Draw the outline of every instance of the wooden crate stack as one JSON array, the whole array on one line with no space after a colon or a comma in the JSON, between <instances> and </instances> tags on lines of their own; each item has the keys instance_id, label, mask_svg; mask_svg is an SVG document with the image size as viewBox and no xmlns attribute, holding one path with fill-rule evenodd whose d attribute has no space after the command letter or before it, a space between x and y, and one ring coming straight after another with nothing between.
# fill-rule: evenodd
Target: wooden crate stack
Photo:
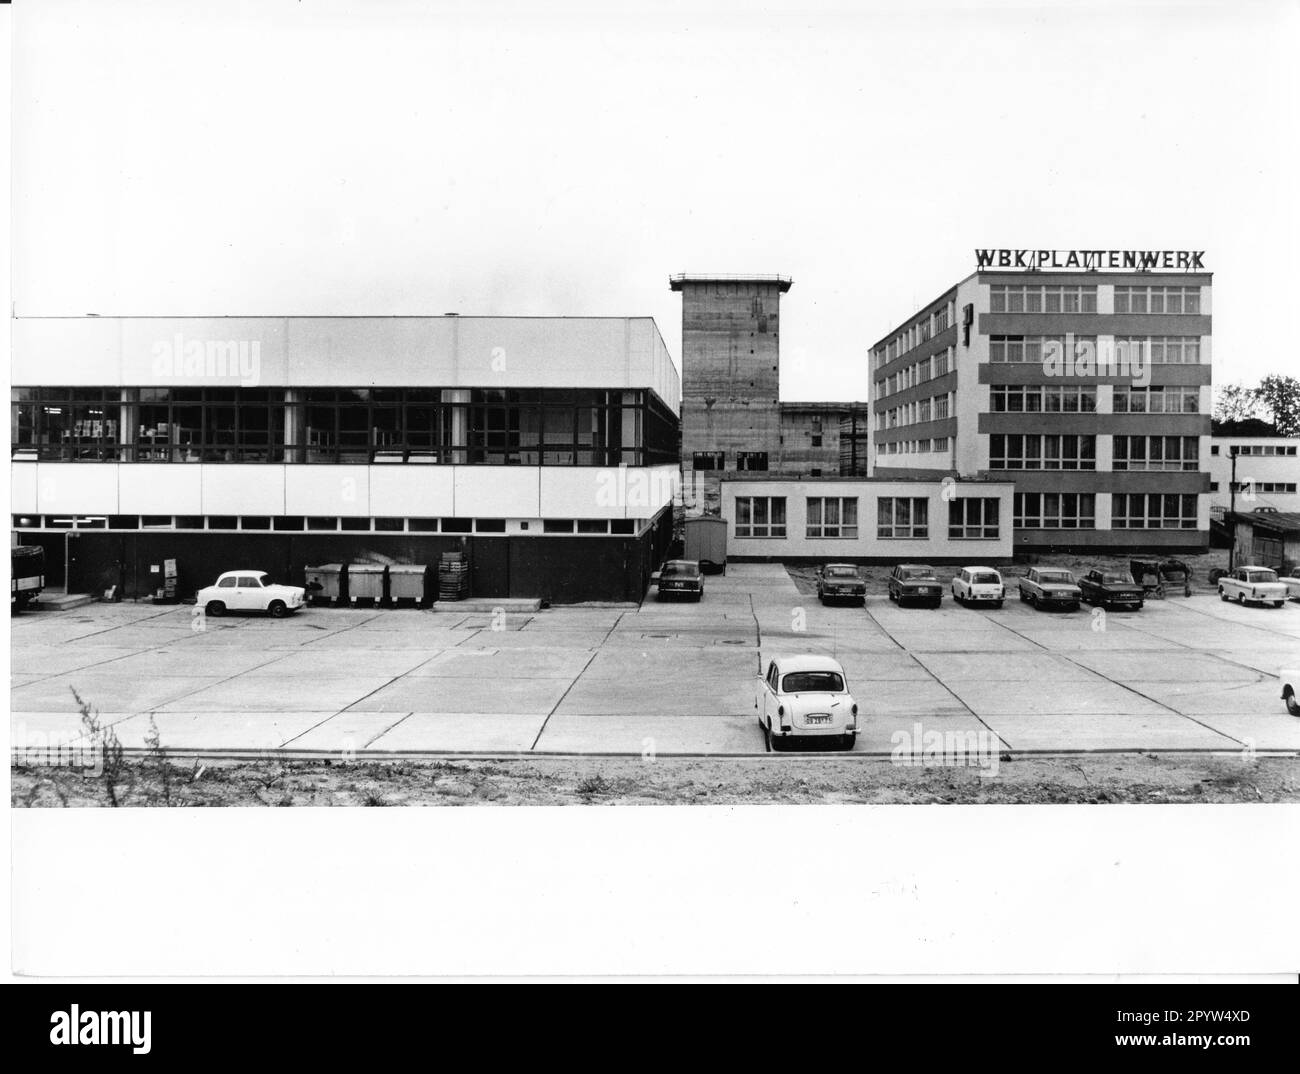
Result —
<instances>
[{"instance_id":1,"label":"wooden crate stack","mask_svg":"<svg viewBox=\"0 0 1300 1074\"><path fill-rule=\"evenodd\" d=\"M438 600L443 601L457 601L465 599L469 596L470 580L468 560L464 552L446 552L441 555L438 573Z\"/></svg>"}]
</instances>

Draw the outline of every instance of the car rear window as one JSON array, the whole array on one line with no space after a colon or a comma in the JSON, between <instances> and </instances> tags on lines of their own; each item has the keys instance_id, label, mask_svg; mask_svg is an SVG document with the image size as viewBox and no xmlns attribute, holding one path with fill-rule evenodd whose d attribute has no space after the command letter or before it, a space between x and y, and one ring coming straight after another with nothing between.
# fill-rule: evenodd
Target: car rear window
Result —
<instances>
[{"instance_id":1,"label":"car rear window","mask_svg":"<svg viewBox=\"0 0 1300 1074\"><path fill-rule=\"evenodd\" d=\"M1040 571L1037 579L1041 582L1051 584L1072 584L1072 579L1068 572L1060 571Z\"/></svg>"},{"instance_id":2,"label":"car rear window","mask_svg":"<svg viewBox=\"0 0 1300 1074\"><path fill-rule=\"evenodd\" d=\"M1278 576L1273 570L1260 570L1248 572L1247 581L1254 583L1258 583L1277 582Z\"/></svg>"},{"instance_id":3,"label":"car rear window","mask_svg":"<svg viewBox=\"0 0 1300 1074\"><path fill-rule=\"evenodd\" d=\"M848 567L832 567L827 569L825 576L835 578L857 578L857 573L856 569Z\"/></svg>"},{"instance_id":4,"label":"car rear window","mask_svg":"<svg viewBox=\"0 0 1300 1074\"><path fill-rule=\"evenodd\" d=\"M1108 572L1101 575L1101 581L1105 583L1132 584L1131 579L1121 574Z\"/></svg>"},{"instance_id":5,"label":"car rear window","mask_svg":"<svg viewBox=\"0 0 1300 1074\"><path fill-rule=\"evenodd\" d=\"M902 573L902 577L906 580L933 579L935 576L932 570L924 568L905 569Z\"/></svg>"},{"instance_id":6,"label":"car rear window","mask_svg":"<svg viewBox=\"0 0 1300 1074\"><path fill-rule=\"evenodd\" d=\"M990 573L977 573L972 576L972 584L988 584L995 585L1000 584L1000 579L998 575Z\"/></svg>"},{"instance_id":7,"label":"car rear window","mask_svg":"<svg viewBox=\"0 0 1300 1074\"><path fill-rule=\"evenodd\" d=\"M665 565L661 573L661 577L696 577L701 573L698 564L682 562L671 562Z\"/></svg>"},{"instance_id":8,"label":"car rear window","mask_svg":"<svg viewBox=\"0 0 1300 1074\"><path fill-rule=\"evenodd\" d=\"M843 677L837 673L828 671L789 672L782 678L782 691L786 693L807 692L842 692L844 688Z\"/></svg>"}]
</instances>

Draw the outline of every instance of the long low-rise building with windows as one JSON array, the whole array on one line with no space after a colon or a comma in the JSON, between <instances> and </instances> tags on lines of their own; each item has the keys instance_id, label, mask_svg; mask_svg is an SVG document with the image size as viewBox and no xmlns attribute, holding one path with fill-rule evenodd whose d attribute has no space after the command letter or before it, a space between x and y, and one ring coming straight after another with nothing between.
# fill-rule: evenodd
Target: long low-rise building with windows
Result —
<instances>
[{"instance_id":1,"label":"long low-rise building with windows","mask_svg":"<svg viewBox=\"0 0 1300 1074\"><path fill-rule=\"evenodd\" d=\"M1201 271L1167 271L1174 266L1200 265L1199 256L1129 251L1033 251L1032 265L1088 265L1093 269L1008 271L994 251L980 251L981 268L922 308L871 348L871 474L878 477L989 478L1015 481L1013 521L1017 548L1159 549L1197 551L1207 548L1210 514L1211 275ZM1134 272L1129 263L1153 267Z\"/></svg>"},{"instance_id":2,"label":"long low-rise building with windows","mask_svg":"<svg viewBox=\"0 0 1300 1074\"><path fill-rule=\"evenodd\" d=\"M750 479L738 477L721 481L721 515L728 524L728 559L836 561L890 563L921 561L967 565L1010 560L1013 547L1011 517L1014 486L1010 481L973 480L830 478L782 479Z\"/></svg>"},{"instance_id":3,"label":"long low-rise building with windows","mask_svg":"<svg viewBox=\"0 0 1300 1074\"><path fill-rule=\"evenodd\" d=\"M24 542L45 545L49 580L79 591L144 596L160 587L160 564L177 560L180 593L192 592L232 566L263 569L281 578L301 579L304 567L329 562L434 563L443 550L467 552L475 595L534 597L557 602L640 598L671 539L671 506L678 473L680 378L651 318L448 317L18 318L13 323L11 495L14 527Z\"/></svg>"}]
</instances>

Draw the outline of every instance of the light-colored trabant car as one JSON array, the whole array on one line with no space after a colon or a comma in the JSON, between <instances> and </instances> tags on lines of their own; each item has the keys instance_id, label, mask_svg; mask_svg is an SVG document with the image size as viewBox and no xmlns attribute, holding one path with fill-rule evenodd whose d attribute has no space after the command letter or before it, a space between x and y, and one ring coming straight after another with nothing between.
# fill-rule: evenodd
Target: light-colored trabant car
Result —
<instances>
[{"instance_id":1,"label":"light-colored trabant car","mask_svg":"<svg viewBox=\"0 0 1300 1074\"><path fill-rule=\"evenodd\" d=\"M833 658L817 655L776 657L769 663L766 674L757 680L756 706L760 725L770 750L781 750L800 740L815 740L852 750L858 733L858 706L850 693L843 667Z\"/></svg>"},{"instance_id":2,"label":"light-colored trabant car","mask_svg":"<svg viewBox=\"0 0 1300 1074\"><path fill-rule=\"evenodd\" d=\"M1300 689L1300 667L1283 668L1279 673L1279 678L1281 685L1281 697L1291 715L1300 717L1300 698L1297 694Z\"/></svg>"},{"instance_id":3,"label":"light-colored trabant car","mask_svg":"<svg viewBox=\"0 0 1300 1074\"><path fill-rule=\"evenodd\" d=\"M954 577L951 584L951 593L957 603L965 604L979 602L992 602L996 608L1001 608L1005 597L1005 585L999 572L993 568L981 566L969 566L961 569Z\"/></svg>"},{"instance_id":4,"label":"light-colored trabant car","mask_svg":"<svg viewBox=\"0 0 1300 1074\"><path fill-rule=\"evenodd\" d=\"M276 618L283 617L302 608L305 600L305 588L274 583L265 572L253 570L239 570L222 573L215 584L199 590L195 603L209 616L218 617L229 612L264 612Z\"/></svg>"},{"instance_id":5,"label":"light-colored trabant car","mask_svg":"<svg viewBox=\"0 0 1300 1074\"><path fill-rule=\"evenodd\" d=\"M1069 610L1078 610L1081 599L1081 591L1070 571L1064 568L1032 567L1019 582L1019 599L1037 608L1065 608Z\"/></svg>"},{"instance_id":6,"label":"light-colored trabant car","mask_svg":"<svg viewBox=\"0 0 1300 1074\"><path fill-rule=\"evenodd\" d=\"M817 594L822 603L826 604L833 600L846 600L858 603L865 603L866 585L862 574L855 565L843 563L829 563L823 568L819 568L817 574Z\"/></svg>"},{"instance_id":7,"label":"light-colored trabant car","mask_svg":"<svg viewBox=\"0 0 1300 1074\"><path fill-rule=\"evenodd\" d=\"M1239 604L1252 603L1271 604L1276 608L1281 608L1289 597L1287 585L1280 581L1277 572L1268 567L1244 565L1219 578L1218 591L1221 601L1235 600Z\"/></svg>"},{"instance_id":8,"label":"light-colored trabant car","mask_svg":"<svg viewBox=\"0 0 1300 1074\"><path fill-rule=\"evenodd\" d=\"M1288 598L1292 600L1300 600L1300 577L1283 576L1278 579L1287 588Z\"/></svg>"}]
</instances>

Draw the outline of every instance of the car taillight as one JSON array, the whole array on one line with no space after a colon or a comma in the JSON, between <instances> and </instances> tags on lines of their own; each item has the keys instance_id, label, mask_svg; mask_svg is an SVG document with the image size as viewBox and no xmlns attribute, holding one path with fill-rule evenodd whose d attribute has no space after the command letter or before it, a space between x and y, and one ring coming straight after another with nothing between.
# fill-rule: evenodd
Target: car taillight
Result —
<instances>
[{"instance_id":1,"label":"car taillight","mask_svg":"<svg viewBox=\"0 0 1300 1074\"><path fill-rule=\"evenodd\" d=\"M783 718L785 714L783 706L779 706L777 716Z\"/></svg>"}]
</instances>

